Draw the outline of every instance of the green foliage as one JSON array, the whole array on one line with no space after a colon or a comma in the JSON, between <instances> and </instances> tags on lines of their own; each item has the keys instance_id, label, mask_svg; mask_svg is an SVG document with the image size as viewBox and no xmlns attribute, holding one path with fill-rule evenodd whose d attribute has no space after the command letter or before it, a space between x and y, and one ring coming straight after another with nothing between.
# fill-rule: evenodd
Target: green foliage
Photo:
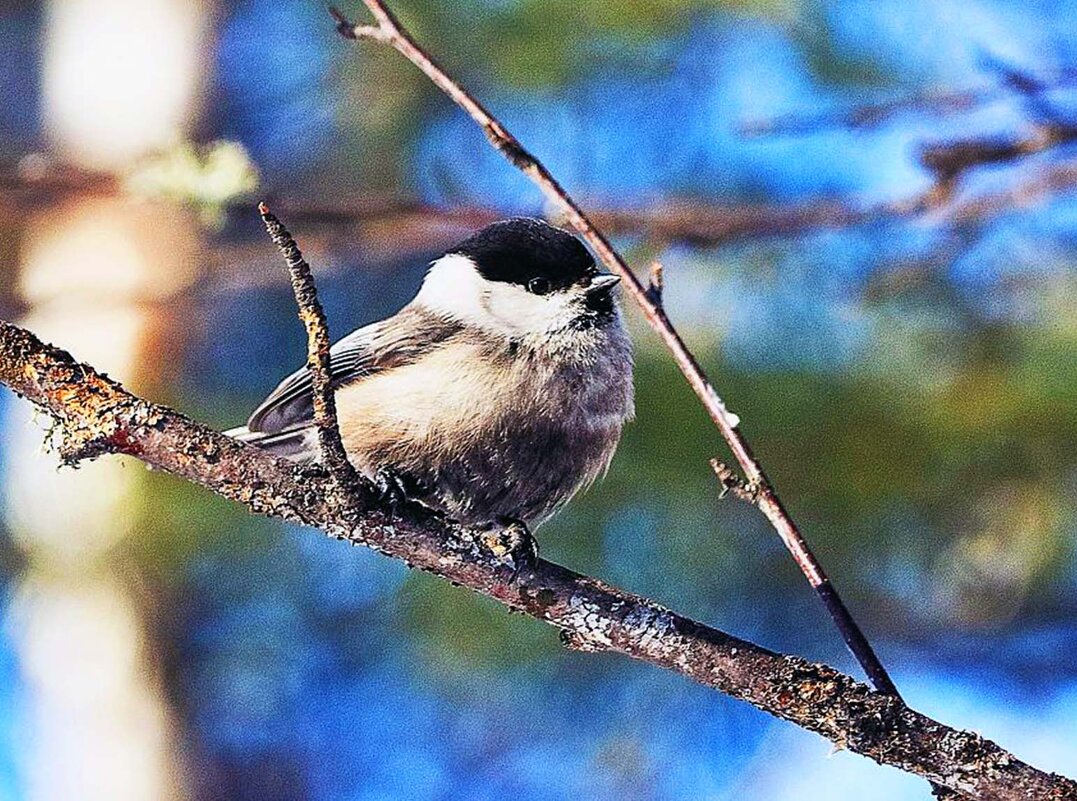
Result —
<instances>
[{"instance_id":1,"label":"green foliage","mask_svg":"<svg viewBox=\"0 0 1077 801\"><path fill-rule=\"evenodd\" d=\"M588 63L603 42L627 47L648 41L656 36L683 28L693 13L709 8L742 4L717 2L713 0L682 0L676 3L641 0L634 2L575 2L571 0L523 0L492 16L482 25L480 41L490 60L489 66L506 84L522 86L544 86L561 84L587 71Z\"/></svg>"},{"instance_id":2,"label":"green foliage","mask_svg":"<svg viewBox=\"0 0 1077 801\"><path fill-rule=\"evenodd\" d=\"M409 577L401 594L401 611L419 651L419 655L427 664L423 671L434 678L451 682L479 671L491 673L503 668L530 664L540 657L558 653L557 637L545 626L525 616L507 614L500 604L421 573L416 573Z\"/></svg>"},{"instance_id":3,"label":"green foliage","mask_svg":"<svg viewBox=\"0 0 1077 801\"><path fill-rule=\"evenodd\" d=\"M797 0L614 0L610 2L563 0L517 0L511 3L471 2L440 4L395 3L399 16L420 41L437 41L439 54L451 68L493 78L509 86L543 87L560 85L586 74L597 57L651 42L654 38L684 30L696 15L714 10L779 19L789 18L798 4Z\"/></svg>"},{"instance_id":4,"label":"green foliage","mask_svg":"<svg viewBox=\"0 0 1077 801\"><path fill-rule=\"evenodd\" d=\"M162 473L147 470L139 463L130 463L130 469L137 471L140 488L132 495L138 500L130 511L135 521L134 532L128 547L143 569L167 582L180 576L190 560L214 551L240 553L267 547L280 536L280 526L276 522L250 515L245 509L197 486Z\"/></svg>"},{"instance_id":5,"label":"green foliage","mask_svg":"<svg viewBox=\"0 0 1077 801\"><path fill-rule=\"evenodd\" d=\"M124 178L125 189L136 195L148 198L169 200L196 208L204 224L212 228L219 227L223 220L224 209L228 204L250 196L259 186L260 178L257 170L245 148L239 142L219 140L199 148L186 141L142 162Z\"/></svg>"}]
</instances>

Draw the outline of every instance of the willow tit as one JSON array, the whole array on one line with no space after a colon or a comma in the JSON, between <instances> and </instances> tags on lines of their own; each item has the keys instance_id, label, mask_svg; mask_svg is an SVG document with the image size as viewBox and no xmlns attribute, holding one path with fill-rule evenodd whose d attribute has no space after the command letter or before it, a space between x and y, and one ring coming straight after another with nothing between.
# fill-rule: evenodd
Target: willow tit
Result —
<instances>
[{"instance_id":1,"label":"willow tit","mask_svg":"<svg viewBox=\"0 0 1077 801\"><path fill-rule=\"evenodd\" d=\"M633 416L632 356L630 343L613 293L619 278L598 272L592 256L574 235L535 219L518 218L491 224L433 262L416 297L396 315L353 332L331 347L331 371L343 444L356 469L374 481L389 476L405 495L464 524L491 529L517 523L533 529L608 468L625 423ZM305 367L285 378L251 415L246 426L227 432L243 441L296 460L313 461L319 454L312 409L311 379Z\"/></svg>"}]
</instances>

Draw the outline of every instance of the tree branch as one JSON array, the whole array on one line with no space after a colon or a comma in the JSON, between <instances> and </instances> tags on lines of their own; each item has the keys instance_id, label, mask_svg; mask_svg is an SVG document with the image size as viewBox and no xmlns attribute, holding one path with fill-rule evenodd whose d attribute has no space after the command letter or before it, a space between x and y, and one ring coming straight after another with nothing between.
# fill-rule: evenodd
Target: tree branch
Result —
<instances>
[{"instance_id":1,"label":"tree branch","mask_svg":"<svg viewBox=\"0 0 1077 801\"><path fill-rule=\"evenodd\" d=\"M996 59L990 59L990 67L999 74L1000 82L962 90L942 89L930 89L888 99L815 113L792 112L766 119L751 120L740 125L740 132L746 136L803 135L816 133L829 128L840 128L848 130L866 130L879 127L897 115L914 112L934 116L944 116L974 111L986 105L1007 98L1014 89L1030 100L1040 101L1045 93L1053 89L1073 88L1077 70L1069 68L1050 74L1021 73Z\"/></svg>"},{"instance_id":2,"label":"tree branch","mask_svg":"<svg viewBox=\"0 0 1077 801\"><path fill-rule=\"evenodd\" d=\"M1024 158L1072 143L1077 139L1077 127L1060 124L1038 124L1024 136L970 138L952 142L930 143L919 146L918 158L922 166L933 174L940 185L950 185L972 169L993 165L1016 162Z\"/></svg>"},{"instance_id":3,"label":"tree branch","mask_svg":"<svg viewBox=\"0 0 1077 801\"><path fill-rule=\"evenodd\" d=\"M335 394L331 379L331 340L325 315L319 301L310 268L290 233L263 202L258 204L258 210L269 234L284 258L288 268L300 318L307 331L308 347L307 368L311 375L313 413L323 462L337 483L343 499L348 499L361 489L360 478L348 458L340 434L336 411Z\"/></svg>"},{"instance_id":4,"label":"tree branch","mask_svg":"<svg viewBox=\"0 0 1077 801\"><path fill-rule=\"evenodd\" d=\"M855 197L818 198L786 204L716 203L701 198L673 199L640 208L609 206L591 209L589 217L601 229L614 234L641 234L665 243L678 242L700 247L716 247L747 240L782 239L822 230L841 230L879 222L917 220L931 214L925 223L982 224L1016 208L1024 208L1073 191L1077 183L1077 160L1069 159L1039 166L1033 174L1018 176L1009 186L956 199L954 186L940 188L938 181L914 196L868 204ZM438 207L396 195L362 194L328 205L295 198L283 198L272 205L293 223L321 233L321 240L362 237L376 244L371 232L392 231L394 235L420 249L453 244L462 232L500 219L497 211L489 207ZM0 214L7 210L21 214L72 195L116 196L125 192L120 182L111 177L58 165L32 177L0 166ZM938 158L939 148L963 148L970 139L947 143L925 143L919 150ZM250 204L242 201L228 204L228 212L243 215L252 210ZM229 280L235 280L236 260L231 258L227 264ZM247 281L264 280L263 274L246 276ZM953 158L942 155L942 161L953 164ZM969 164L962 177L977 164ZM1021 163L1016 156L1009 164Z\"/></svg>"},{"instance_id":5,"label":"tree branch","mask_svg":"<svg viewBox=\"0 0 1077 801\"><path fill-rule=\"evenodd\" d=\"M881 126L897 115L913 112L934 116L940 116L971 111L986 103L1006 96L1006 89L992 85L978 89L956 90L925 90L898 97L818 112L789 112L772 117L749 120L739 125L739 133L748 137L811 135L832 128L851 130L870 130Z\"/></svg>"},{"instance_id":6,"label":"tree branch","mask_svg":"<svg viewBox=\"0 0 1077 801\"><path fill-rule=\"evenodd\" d=\"M778 654L676 614L658 605L544 560L513 582L512 569L480 544L480 534L409 504L396 516L362 498L352 506L333 502L334 479L323 469L288 463L195 423L172 410L134 396L113 381L19 327L0 321L0 381L54 417L61 458L67 464L108 453L129 455L241 503L254 512L319 527L332 536L369 547L468 588L561 629L587 649L617 652L674 671L821 735L840 746L984 801L1014 801L1033 798L1051 801L1077 801L1077 782L1035 769L981 736L949 728L829 667Z\"/></svg>"},{"instance_id":7,"label":"tree branch","mask_svg":"<svg viewBox=\"0 0 1077 801\"><path fill-rule=\"evenodd\" d=\"M732 452L750 484L758 489L757 506L772 524L838 627L843 639L875 687L896 697L898 690L780 500L742 433L738 432L739 418L731 413L665 313L658 298L639 280L616 250L548 171L478 100L441 69L396 19L381 0L363 0L375 20L375 25L354 25L336 8L329 9L342 36L352 39L367 38L390 46L414 64L480 126L493 146L528 177L563 214L568 224L579 232L606 267L622 278L626 291L639 307L650 326L660 336Z\"/></svg>"}]
</instances>

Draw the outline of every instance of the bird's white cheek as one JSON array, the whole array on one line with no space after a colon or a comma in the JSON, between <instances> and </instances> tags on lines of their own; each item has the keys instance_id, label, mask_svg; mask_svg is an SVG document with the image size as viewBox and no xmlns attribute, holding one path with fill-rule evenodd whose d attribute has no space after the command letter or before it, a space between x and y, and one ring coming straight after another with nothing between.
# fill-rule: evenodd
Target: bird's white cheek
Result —
<instances>
[{"instance_id":1,"label":"bird's white cheek","mask_svg":"<svg viewBox=\"0 0 1077 801\"><path fill-rule=\"evenodd\" d=\"M490 287L484 307L491 320L495 320L500 327L514 335L520 335L548 330L557 327L561 319L567 311L566 305L561 298L536 295L514 285L495 285Z\"/></svg>"},{"instance_id":2,"label":"bird's white cheek","mask_svg":"<svg viewBox=\"0 0 1077 801\"><path fill-rule=\"evenodd\" d=\"M450 255L441 258L433 264L415 300L432 310L462 321L471 322L483 316L483 296L486 283L476 271L472 262L464 256Z\"/></svg>"},{"instance_id":3,"label":"bird's white cheek","mask_svg":"<svg viewBox=\"0 0 1077 801\"><path fill-rule=\"evenodd\" d=\"M519 285L485 280L476 270L473 263L467 258L459 255L448 255L434 263L416 300L432 310L485 330L512 337L561 328L573 315L567 295L559 294L542 296L531 293Z\"/></svg>"}]
</instances>

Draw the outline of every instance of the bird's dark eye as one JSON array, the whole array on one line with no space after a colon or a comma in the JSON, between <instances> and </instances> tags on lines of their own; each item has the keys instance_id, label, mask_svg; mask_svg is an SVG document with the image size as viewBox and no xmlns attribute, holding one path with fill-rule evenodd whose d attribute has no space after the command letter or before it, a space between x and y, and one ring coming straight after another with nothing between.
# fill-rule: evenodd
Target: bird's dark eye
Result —
<instances>
[{"instance_id":1,"label":"bird's dark eye","mask_svg":"<svg viewBox=\"0 0 1077 801\"><path fill-rule=\"evenodd\" d=\"M528 280L527 287L528 291L534 294L540 295L548 293L551 287L548 279L539 277Z\"/></svg>"}]
</instances>

